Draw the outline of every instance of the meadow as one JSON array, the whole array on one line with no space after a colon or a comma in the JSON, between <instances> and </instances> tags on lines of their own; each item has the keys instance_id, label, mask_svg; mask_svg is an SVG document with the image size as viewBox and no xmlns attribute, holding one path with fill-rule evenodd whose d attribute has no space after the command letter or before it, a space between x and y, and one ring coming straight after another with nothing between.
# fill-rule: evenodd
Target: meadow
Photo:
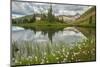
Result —
<instances>
[{"instance_id":1,"label":"meadow","mask_svg":"<svg viewBox=\"0 0 100 67\"><path fill-rule=\"evenodd\" d=\"M24 40L23 44L18 44L20 43L14 42L12 44L13 48L12 49L13 53L12 58L12 62L13 64L11 65L24 65L39 64L45 64L60 63L64 63L75 62L79 62L83 61L81 62L88 61L95 61L96 59L96 51L95 47L96 49L95 40L93 39L91 40L85 40L82 42L80 42L74 43L74 46L70 46L69 44L62 43L62 41L59 45L57 44L53 44L49 43L45 44L40 43L42 44L27 42L27 41L25 42Z\"/></svg>"}]
</instances>

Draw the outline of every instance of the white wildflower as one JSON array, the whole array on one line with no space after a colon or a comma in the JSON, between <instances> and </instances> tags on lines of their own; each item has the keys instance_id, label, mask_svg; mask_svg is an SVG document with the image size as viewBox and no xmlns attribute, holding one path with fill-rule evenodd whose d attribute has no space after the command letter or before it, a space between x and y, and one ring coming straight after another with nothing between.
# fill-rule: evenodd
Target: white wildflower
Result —
<instances>
[{"instance_id":1,"label":"white wildflower","mask_svg":"<svg viewBox=\"0 0 100 67\"><path fill-rule=\"evenodd\" d=\"M66 59L68 56L69 55L66 55Z\"/></svg>"},{"instance_id":2,"label":"white wildflower","mask_svg":"<svg viewBox=\"0 0 100 67\"><path fill-rule=\"evenodd\" d=\"M46 51L45 53L44 51L44 55L47 55Z\"/></svg>"},{"instance_id":3,"label":"white wildflower","mask_svg":"<svg viewBox=\"0 0 100 67\"><path fill-rule=\"evenodd\" d=\"M57 51L58 54L60 54L60 51Z\"/></svg>"},{"instance_id":4,"label":"white wildflower","mask_svg":"<svg viewBox=\"0 0 100 67\"><path fill-rule=\"evenodd\" d=\"M87 52L83 51L84 54L87 54L85 53Z\"/></svg>"},{"instance_id":5,"label":"white wildflower","mask_svg":"<svg viewBox=\"0 0 100 67\"><path fill-rule=\"evenodd\" d=\"M53 53L52 54L53 56L57 56Z\"/></svg>"},{"instance_id":6,"label":"white wildflower","mask_svg":"<svg viewBox=\"0 0 100 67\"><path fill-rule=\"evenodd\" d=\"M69 55L69 52L67 52L67 55Z\"/></svg>"},{"instance_id":7,"label":"white wildflower","mask_svg":"<svg viewBox=\"0 0 100 67\"><path fill-rule=\"evenodd\" d=\"M15 59L15 63L18 63L17 59L16 61Z\"/></svg>"},{"instance_id":8,"label":"white wildflower","mask_svg":"<svg viewBox=\"0 0 100 67\"><path fill-rule=\"evenodd\" d=\"M64 57L62 56L61 56L62 58Z\"/></svg>"},{"instance_id":9,"label":"white wildflower","mask_svg":"<svg viewBox=\"0 0 100 67\"><path fill-rule=\"evenodd\" d=\"M62 52L65 52L65 49L63 49Z\"/></svg>"},{"instance_id":10,"label":"white wildflower","mask_svg":"<svg viewBox=\"0 0 100 67\"><path fill-rule=\"evenodd\" d=\"M86 53L91 53L89 51Z\"/></svg>"},{"instance_id":11,"label":"white wildflower","mask_svg":"<svg viewBox=\"0 0 100 67\"><path fill-rule=\"evenodd\" d=\"M44 64L45 62L45 60L43 58L40 64Z\"/></svg>"},{"instance_id":12,"label":"white wildflower","mask_svg":"<svg viewBox=\"0 0 100 67\"><path fill-rule=\"evenodd\" d=\"M13 61L16 59L12 58L12 62Z\"/></svg>"},{"instance_id":13,"label":"white wildflower","mask_svg":"<svg viewBox=\"0 0 100 67\"><path fill-rule=\"evenodd\" d=\"M19 64L22 64L22 62L19 62Z\"/></svg>"},{"instance_id":14,"label":"white wildflower","mask_svg":"<svg viewBox=\"0 0 100 67\"><path fill-rule=\"evenodd\" d=\"M32 56L28 56L29 59L32 59Z\"/></svg>"},{"instance_id":15,"label":"white wildflower","mask_svg":"<svg viewBox=\"0 0 100 67\"><path fill-rule=\"evenodd\" d=\"M73 60L75 58L72 57L71 59Z\"/></svg>"},{"instance_id":16,"label":"white wildflower","mask_svg":"<svg viewBox=\"0 0 100 67\"><path fill-rule=\"evenodd\" d=\"M36 55L35 58L36 62L38 58L37 57Z\"/></svg>"},{"instance_id":17,"label":"white wildflower","mask_svg":"<svg viewBox=\"0 0 100 67\"><path fill-rule=\"evenodd\" d=\"M60 58L56 57L57 60Z\"/></svg>"},{"instance_id":18,"label":"white wildflower","mask_svg":"<svg viewBox=\"0 0 100 67\"><path fill-rule=\"evenodd\" d=\"M66 59L66 58L64 58L63 60L65 63Z\"/></svg>"},{"instance_id":19,"label":"white wildflower","mask_svg":"<svg viewBox=\"0 0 100 67\"><path fill-rule=\"evenodd\" d=\"M75 56L79 54L79 52L75 53L73 53L74 55Z\"/></svg>"},{"instance_id":20,"label":"white wildflower","mask_svg":"<svg viewBox=\"0 0 100 67\"><path fill-rule=\"evenodd\" d=\"M46 62L48 63L50 61L47 60Z\"/></svg>"}]
</instances>

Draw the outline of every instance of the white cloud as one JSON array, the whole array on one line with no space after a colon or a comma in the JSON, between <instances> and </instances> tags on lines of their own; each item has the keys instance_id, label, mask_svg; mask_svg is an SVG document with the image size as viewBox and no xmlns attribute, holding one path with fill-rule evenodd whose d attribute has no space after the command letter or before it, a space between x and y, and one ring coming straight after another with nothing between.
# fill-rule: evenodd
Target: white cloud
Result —
<instances>
[{"instance_id":1,"label":"white cloud","mask_svg":"<svg viewBox=\"0 0 100 67\"><path fill-rule=\"evenodd\" d=\"M35 12L36 13L40 13L42 11L43 12L47 12L48 8L49 8L50 4L46 3L41 3L27 2L22 2L12 1L12 12L13 16L16 15L21 15L19 16L23 15L27 15L32 14ZM75 15L76 13L80 13L81 14L85 12L86 10L90 8L90 6L76 5L69 5L65 4L67 5L63 4L52 4L53 12L55 15Z\"/></svg>"}]
</instances>

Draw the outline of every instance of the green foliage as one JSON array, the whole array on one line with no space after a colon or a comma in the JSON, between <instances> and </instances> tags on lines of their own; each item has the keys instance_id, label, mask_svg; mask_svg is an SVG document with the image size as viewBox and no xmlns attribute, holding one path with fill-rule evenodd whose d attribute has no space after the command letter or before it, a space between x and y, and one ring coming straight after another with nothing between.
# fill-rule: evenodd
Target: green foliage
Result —
<instances>
[{"instance_id":1,"label":"green foliage","mask_svg":"<svg viewBox=\"0 0 100 67\"><path fill-rule=\"evenodd\" d=\"M41 17L42 22L43 21L47 20L46 14L42 14Z\"/></svg>"},{"instance_id":2,"label":"green foliage","mask_svg":"<svg viewBox=\"0 0 100 67\"><path fill-rule=\"evenodd\" d=\"M12 18L12 23L14 24L18 23L13 19Z\"/></svg>"},{"instance_id":3,"label":"green foliage","mask_svg":"<svg viewBox=\"0 0 100 67\"><path fill-rule=\"evenodd\" d=\"M36 21L36 17L34 13L33 15L30 19L29 23L32 23Z\"/></svg>"}]
</instances>

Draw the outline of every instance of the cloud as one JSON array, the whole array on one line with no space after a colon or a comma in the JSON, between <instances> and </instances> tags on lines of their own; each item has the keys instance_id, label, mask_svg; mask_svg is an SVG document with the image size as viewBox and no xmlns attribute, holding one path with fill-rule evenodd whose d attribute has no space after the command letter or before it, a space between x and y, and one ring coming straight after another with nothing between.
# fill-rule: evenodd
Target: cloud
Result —
<instances>
[{"instance_id":1,"label":"cloud","mask_svg":"<svg viewBox=\"0 0 100 67\"><path fill-rule=\"evenodd\" d=\"M49 8L50 4L46 3L40 3L28 2L24 2L12 1L12 14L15 15L15 14L18 15L27 15L35 13L47 12L48 8ZM53 12L55 15L63 15L61 14L68 15L75 15L76 13L80 13L81 14L89 8L90 6L76 5L71 5L67 4L69 5L61 4L52 4Z\"/></svg>"},{"instance_id":2,"label":"cloud","mask_svg":"<svg viewBox=\"0 0 100 67\"><path fill-rule=\"evenodd\" d=\"M35 12L39 12L39 11L42 6L42 9L40 10L47 9L47 7L48 3L47 5L42 3L37 3L25 2L21 2L13 1L12 4L12 14L19 14L24 15L33 14Z\"/></svg>"},{"instance_id":3,"label":"cloud","mask_svg":"<svg viewBox=\"0 0 100 67\"><path fill-rule=\"evenodd\" d=\"M56 14L60 14L69 15L67 14L71 15L75 15L76 13L80 13L81 14L89 8L91 6L79 5L71 5L59 4L54 4L53 7L54 11L52 11Z\"/></svg>"}]
</instances>

